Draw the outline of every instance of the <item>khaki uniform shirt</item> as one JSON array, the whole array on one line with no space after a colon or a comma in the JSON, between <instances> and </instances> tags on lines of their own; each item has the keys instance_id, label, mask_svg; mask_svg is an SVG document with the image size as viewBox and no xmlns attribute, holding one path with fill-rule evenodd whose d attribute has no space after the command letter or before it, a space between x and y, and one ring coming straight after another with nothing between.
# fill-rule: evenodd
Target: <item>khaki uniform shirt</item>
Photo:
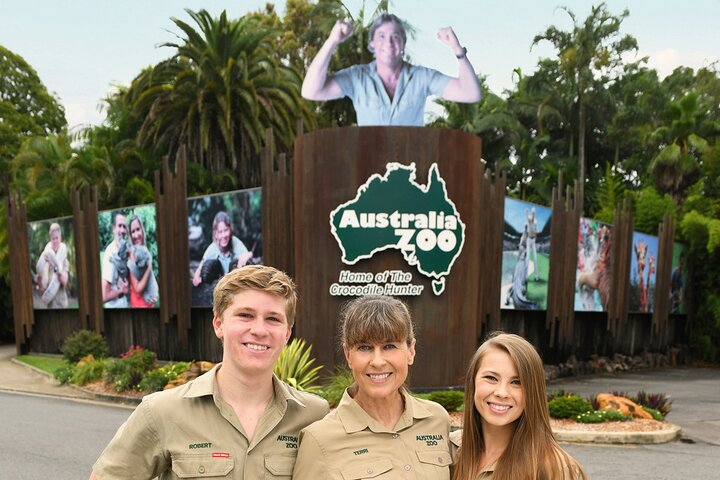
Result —
<instances>
[{"instance_id":1,"label":"khaki uniform shirt","mask_svg":"<svg viewBox=\"0 0 720 480\"><path fill-rule=\"evenodd\" d=\"M452 432L451 433L449 438L453 449L454 456L456 456L458 450L461 446L462 442L462 429L459 429ZM490 465L484 468L474 480L490 480L493 474L496 467L496 461Z\"/></svg>"},{"instance_id":2,"label":"khaki uniform shirt","mask_svg":"<svg viewBox=\"0 0 720 480\"><path fill-rule=\"evenodd\" d=\"M290 479L297 452L298 438L301 429L324 416L329 410L326 401L314 395L297 391L273 377L274 397L259 420L252 441L248 439L232 408L219 395L216 380L219 364L209 372L183 386L146 396L116 434L93 467L97 479L149 479L159 476L160 480L186 478L269 479Z\"/></svg>"},{"instance_id":3,"label":"khaki uniform shirt","mask_svg":"<svg viewBox=\"0 0 720 480\"><path fill-rule=\"evenodd\" d=\"M415 398L404 391L405 409L394 429L388 429L365 412L350 396L346 391L337 409L320 421L301 431L300 447L293 475L295 480L320 480L327 479L350 480L380 477L384 479L428 479L449 480L449 466L452 462L449 441L449 416L443 407L433 402Z\"/></svg>"}]
</instances>

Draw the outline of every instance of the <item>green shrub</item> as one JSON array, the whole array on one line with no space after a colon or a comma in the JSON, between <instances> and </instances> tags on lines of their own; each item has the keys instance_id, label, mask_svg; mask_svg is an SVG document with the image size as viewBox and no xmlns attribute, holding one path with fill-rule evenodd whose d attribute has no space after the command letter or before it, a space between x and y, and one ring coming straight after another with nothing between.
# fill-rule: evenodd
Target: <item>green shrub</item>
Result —
<instances>
[{"instance_id":1,"label":"green shrub","mask_svg":"<svg viewBox=\"0 0 720 480\"><path fill-rule=\"evenodd\" d=\"M578 395L571 395L570 396L558 397L555 398L548 403L548 408L550 416L557 418L567 418L574 417L578 415L592 410L592 405Z\"/></svg>"},{"instance_id":2,"label":"green shrub","mask_svg":"<svg viewBox=\"0 0 720 480\"><path fill-rule=\"evenodd\" d=\"M573 396L577 395L573 392L569 390L561 389L556 389L554 390L548 390L546 394L547 399L547 403L548 402L552 401L554 398L561 397Z\"/></svg>"},{"instance_id":3,"label":"green shrub","mask_svg":"<svg viewBox=\"0 0 720 480\"><path fill-rule=\"evenodd\" d=\"M463 404L464 400L464 392L456 390L446 390L442 391L435 391L430 393L428 399L441 405L449 412L453 412L458 411Z\"/></svg>"},{"instance_id":4,"label":"green shrub","mask_svg":"<svg viewBox=\"0 0 720 480\"><path fill-rule=\"evenodd\" d=\"M330 377L327 378L324 384L317 393L328 401L331 408L337 407L346 389L355 382L351 371L346 367L342 366L338 366Z\"/></svg>"},{"instance_id":5,"label":"green shrub","mask_svg":"<svg viewBox=\"0 0 720 480\"><path fill-rule=\"evenodd\" d=\"M107 365L107 360L103 359L96 360L90 355L89 355L78 362L75 368L70 383L77 385L83 385L102 379L106 371Z\"/></svg>"},{"instance_id":6,"label":"green shrub","mask_svg":"<svg viewBox=\"0 0 720 480\"><path fill-rule=\"evenodd\" d=\"M105 338L101 335L95 332L87 330L79 330L66 338L61 348L64 359L72 363L77 362L84 357L91 355L97 359L105 358L108 354L108 346Z\"/></svg>"},{"instance_id":7,"label":"green shrub","mask_svg":"<svg viewBox=\"0 0 720 480\"><path fill-rule=\"evenodd\" d=\"M66 362L60 367L56 369L53 375L61 384L65 384L69 383L73 376L74 375L75 367L72 363Z\"/></svg>"},{"instance_id":8,"label":"green shrub","mask_svg":"<svg viewBox=\"0 0 720 480\"><path fill-rule=\"evenodd\" d=\"M659 410L655 409L642 405L641 404L641 408L652 415L654 420L658 421L662 421L664 420L664 416L663 415Z\"/></svg>"},{"instance_id":9,"label":"green shrub","mask_svg":"<svg viewBox=\"0 0 720 480\"><path fill-rule=\"evenodd\" d=\"M180 362L176 363L170 363L162 367L149 371L138 384L138 389L142 391L153 392L160 391L166 386L168 382L175 380L178 376L187 371L189 364L188 362Z\"/></svg>"},{"instance_id":10,"label":"green shrub","mask_svg":"<svg viewBox=\"0 0 720 480\"><path fill-rule=\"evenodd\" d=\"M590 411L576 415L572 418L576 421L582 423L599 423L611 421L628 421L632 419L632 415L626 416L616 410L610 409L605 410L598 410Z\"/></svg>"},{"instance_id":11,"label":"green shrub","mask_svg":"<svg viewBox=\"0 0 720 480\"><path fill-rule=\"evenodd\" d=\"M284 347L275 366L274 371L278 378L295 388L302 391L316 392L321 388L316 385L322 365L314 366L315 359L311 357L312 345L306 345L306 340L295 338Z\"/></svg>"},{"instance_id":12,"label":"green shrub","mask_svg":"<svg viewBox=\"0 0 720 480\"><path fill-rule=\"evenodd\" d=\"M116 391L120 392L137 388L139 383L147 373L153 369L155 365L156 357L154 353L139 346L131 346L128 351L122 354L120 359L112 361L108 366L106 379L113 384Z\"/></svg>"}]
</instances>

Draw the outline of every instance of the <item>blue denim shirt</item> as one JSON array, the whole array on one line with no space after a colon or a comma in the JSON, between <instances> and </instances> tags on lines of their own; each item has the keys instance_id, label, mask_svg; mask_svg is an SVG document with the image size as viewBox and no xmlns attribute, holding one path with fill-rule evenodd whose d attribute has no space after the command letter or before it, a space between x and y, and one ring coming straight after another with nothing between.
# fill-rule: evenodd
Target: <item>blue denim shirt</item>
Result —
<instances>
[{"instance_id":1,"label":"blue denim shirt","mask_svg":"<svg viewBox=\"0 0 720 480\"><path fill-rule=\"evenodd\" d=\"M441 96L451 78L435 70L429 68L403 63L395 94L391 101L381 79L377 73L375 61L368 64L355 65L337 72L333 77L342 90L343 94L352 100L357 116L358 126L392 125L397 126L424 126L424 114L425 99L431 95Z\"/></svg>"}]
</instances>

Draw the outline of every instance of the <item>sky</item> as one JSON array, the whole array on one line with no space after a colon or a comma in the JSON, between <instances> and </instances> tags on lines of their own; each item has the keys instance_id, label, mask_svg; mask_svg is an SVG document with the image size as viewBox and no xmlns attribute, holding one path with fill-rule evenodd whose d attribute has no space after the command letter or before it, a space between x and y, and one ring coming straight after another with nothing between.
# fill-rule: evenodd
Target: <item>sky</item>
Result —
<instances>
[{"instance_id":1,"label":"sky","mask_svg":"<svg viewBox=\"0 0 720 480\"><path fill-rule=\"evenodd\" d=\"M48 90L56 95L65 109L69 127L73 129L102 122L106 116L100 107L103 99L119 85L128 85L141 70L171 56L172 49L158 46L164 42L174 41L179 31L170 18L175 17L192 23L184 9L205 9L215 16L224 10L233 18L264 7L266 0L237 0L233 2L185 0L2 0L0 11L0 45L23 57L37 72ZM435 39L435 32L441 27L452 26L478 74L486 75L489 88L497 94L513 87L513 69L520 67L524 74L532 74L539 58L556 56L554 50L545 42L531 49L532 39L552 24L566 31L573 25L569 17L558 5L567 5L581 21L587 17L594 2L587 0L448 0L394 0L390 10L416 27L416 38L408 40L407 50L414 63L434 68L453 76L457 75L457 62L451 51ZM621 33L635 35L639 45L638 57L649 56L649 66L656 69L662 78L679 65L699 68L720 60L720 29L716 26L720 13L720 0L607 0L608 9L613 14L619 14L627 7L631 15L622 22ZM360 10L363 0L346 0L353 15ZM285 0L275 1L279 13L284 13ZM376 4L374 0L366 0L368 15Z\"/></svg>"}]
</instances>

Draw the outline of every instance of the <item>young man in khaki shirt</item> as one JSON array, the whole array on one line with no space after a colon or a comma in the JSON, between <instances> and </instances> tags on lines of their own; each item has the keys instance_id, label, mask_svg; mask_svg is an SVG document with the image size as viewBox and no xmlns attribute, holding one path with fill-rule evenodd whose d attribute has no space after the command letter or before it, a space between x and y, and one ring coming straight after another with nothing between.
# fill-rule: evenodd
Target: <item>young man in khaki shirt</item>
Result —
<instances>
[{"instance_id":1,"label":"young man in khaki shirt","mask_svg":"<svg viewBox=\"0 0 720 480\"><path fill-rule=\"evenodd\" d=\"M324 417L328 410L328 403L319 397L298 391L277 379L273 374L274 366L292 331L297 297L292 279L272 267L256 265L233 270L219 281L214 292L213 325L216 336L224 343L223 362L206 374L183 386L147 396L118 431L95 464L90 479L166 479L218 477L237 479L254 479L279 476L289 478L295 462L299 431L311 423Z\"/></svg>"}]
</instances>

